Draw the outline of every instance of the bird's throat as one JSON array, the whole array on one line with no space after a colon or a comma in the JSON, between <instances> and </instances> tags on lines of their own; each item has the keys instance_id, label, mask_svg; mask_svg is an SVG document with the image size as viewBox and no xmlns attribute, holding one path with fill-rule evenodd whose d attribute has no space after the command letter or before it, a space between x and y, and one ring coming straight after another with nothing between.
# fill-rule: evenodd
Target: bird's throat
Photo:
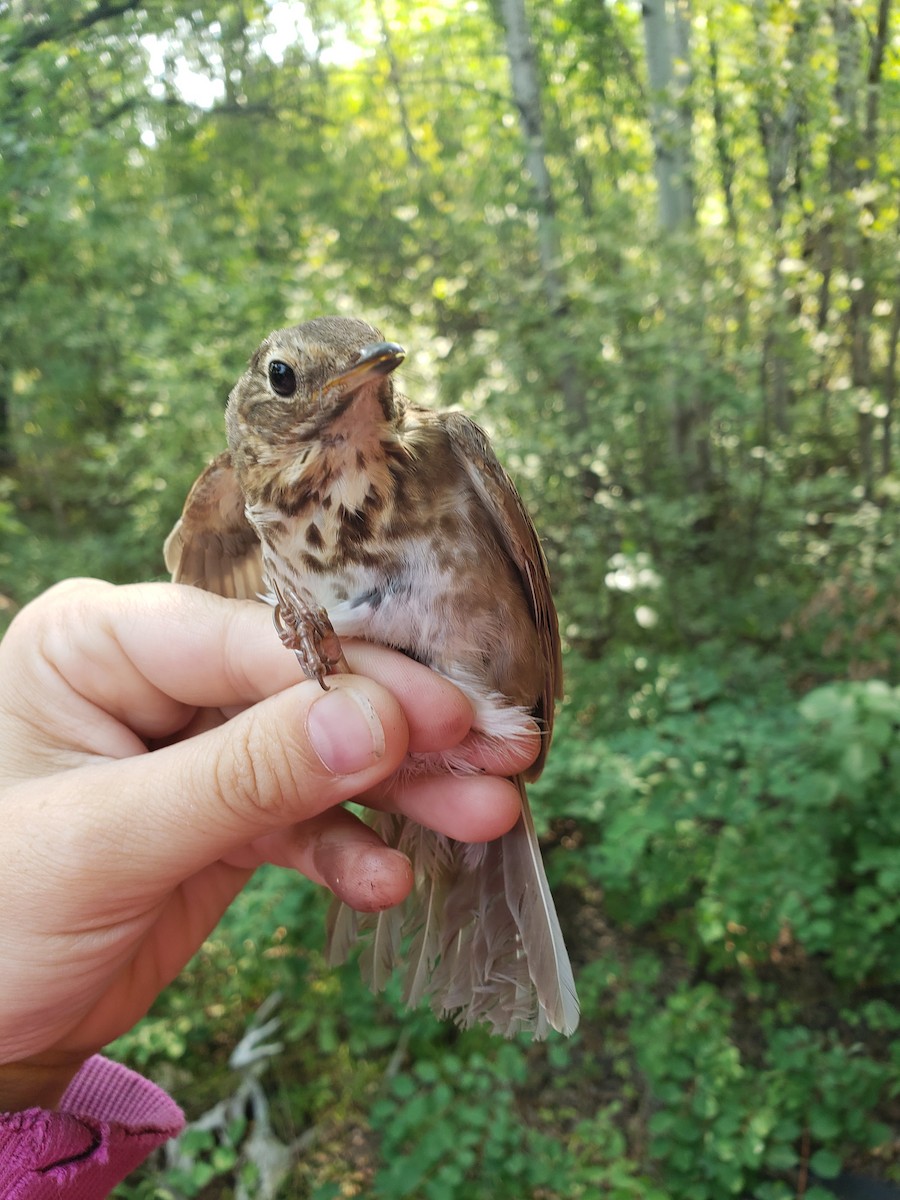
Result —
<instances>
[{"instance_id":1,"label":"bird's throat","mask_svg":"<svg viewBox=\"0 0 900 1200\"><path fill-rule=\"evenodd\" d=\"M286 457L258 495L247 507L247 514L268 550L283 559L302 562L308 571L329 570L367 552L368 542L380 536L393 511L400 476L409 459L395 425L387 421L376 397L362 396L321 429L319 436L297 445L295 454Z\"/></svg>"}]
</instances>

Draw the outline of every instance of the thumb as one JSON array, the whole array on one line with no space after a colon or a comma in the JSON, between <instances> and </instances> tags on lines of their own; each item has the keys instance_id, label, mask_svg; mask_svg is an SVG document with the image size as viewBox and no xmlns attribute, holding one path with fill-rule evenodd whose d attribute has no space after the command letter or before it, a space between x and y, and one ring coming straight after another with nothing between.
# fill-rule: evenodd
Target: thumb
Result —
<instances>
[{"instance_id":1,"label":"thumb","mask_svg":"<svg viewBox=\"0 0 900 1200\"><path fill-rule=\"evenodd\" d=\"M260 837L312 817L368 789L392 773L407 753L408 729L402 709L391 693L367 677L343 675L329 680L329 691L308 680L253 705L222 725L173 745L128 759L92 765L57 778L61 786L48 792L45 779L40 802L65 807L55 822L45 811L44 828L65 829L63 843L68 869L83 877L85 863L98 861L98 840L102 842L103 868L97 888L163 892L232 851Z\"/></svg>"}]
</instances>

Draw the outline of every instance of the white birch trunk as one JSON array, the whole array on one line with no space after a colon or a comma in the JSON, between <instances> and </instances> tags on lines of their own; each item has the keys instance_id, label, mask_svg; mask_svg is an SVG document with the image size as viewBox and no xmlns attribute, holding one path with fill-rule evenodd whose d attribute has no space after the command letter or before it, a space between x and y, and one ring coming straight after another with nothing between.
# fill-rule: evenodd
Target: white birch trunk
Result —
<instances>
[{"instance_id":1,"label":"white birch trunk","mask_svg":"<svg viewBox=\"0 0 900 1200\"><path fill-rule=\"evenodd\" d=\"M677 0L643 0L642 11L651 106L650 117L654 146L654 170L658 189L660 226L666 232L690 227L695 219L690 149L690 114L680 98L689 76L686 15L676 10Z\"/></svg>"}]
</instances>

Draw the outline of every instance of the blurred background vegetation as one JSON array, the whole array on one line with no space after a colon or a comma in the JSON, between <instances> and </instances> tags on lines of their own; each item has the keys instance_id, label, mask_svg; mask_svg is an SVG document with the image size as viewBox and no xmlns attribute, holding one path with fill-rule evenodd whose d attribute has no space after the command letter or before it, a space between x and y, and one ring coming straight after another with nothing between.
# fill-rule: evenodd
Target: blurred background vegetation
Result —
<instances>
[{"instance_id":1,"label":"blurred background vegetation","mask_svg":"<svg viewBox=\"0 0 900 1200\"><path fill-rule=\"evenodd\" d=\"M7 615L56 579L79 573L123 581L163 577L160 547L200 466L223 445L223 401L251 351L268 329L325 312L362 315L410 350L401 386L418 400L466 408L491 431L545 538L566 640L568 688L549 765L533 795L583 1000L583 1026L571 1041L501 1043L366 993L353 967L331 972L321 958L324 898L278 871L262 872L179 982L114 1053L166 1084L198 1122L176 1150L122 1188L123 1198L228 1197L693 1200L824 1198L854 1175L900 1180L900 713L896 534L900 33L890 0L406 0L7 0L0 4L0 600ZM281 1043L272 1057L229 1056L258 1037ZM277 1004L278 1029L253 1022Z\"/></svg>"}]
</instances>

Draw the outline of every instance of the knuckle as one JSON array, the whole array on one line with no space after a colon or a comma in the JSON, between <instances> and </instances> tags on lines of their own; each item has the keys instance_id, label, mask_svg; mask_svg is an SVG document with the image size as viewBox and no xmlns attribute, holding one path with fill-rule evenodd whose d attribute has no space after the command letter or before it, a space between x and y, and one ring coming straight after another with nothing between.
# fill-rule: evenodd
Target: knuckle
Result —
<instances>
[{"instance_id":1,"label":"knuckle","mask_svg":"<svg viewBox=\"0 0 900 1200\"><path fill-rule=\"evenodd\" d=\"M297 797L300 790L289 752L277 732L269 724L263 725L252 712L235 721L227 752L216 760L215 769L217 789L225 804L245 819L256 814L267 824L288 823L296 819Z\"/></svg>"},{"instance_id":2,"label":"knuckle","mask_svg":"<svg viewBox=\"0 0 900 1200\"><path fill-rule=\"evenodd\" d=\"M16 636L32 639L32 645L53 647L61 640L71 640L72 629L82 624L82 614L94 604L100 591L113 591L115 586L101 581L84 578L68 579L54 585L28 603L15 617L10 626L10 631L15 631Z\"/></svg>"}]
</instances>

